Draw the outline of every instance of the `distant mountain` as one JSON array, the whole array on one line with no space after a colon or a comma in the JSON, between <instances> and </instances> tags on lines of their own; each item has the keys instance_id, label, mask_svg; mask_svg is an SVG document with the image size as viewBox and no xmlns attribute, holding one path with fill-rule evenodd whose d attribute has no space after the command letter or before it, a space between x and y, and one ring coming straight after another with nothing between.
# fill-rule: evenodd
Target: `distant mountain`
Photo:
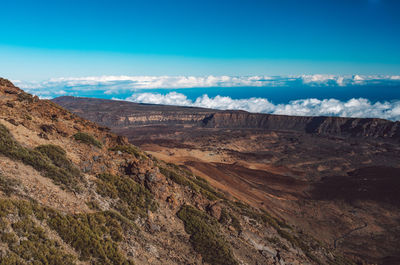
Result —
<instances>
[{"instance_id":1,"label":"distant mountain","mask_svg":"<svg viewBox=\"0 0 400 265\"><path fill-rule=\"evenodd\" d=\"M200 108L145 104L141 104L124 101L117 101L102 99L71 97L69 96L54 98L52 101L64 107L81 116L106 126L114 127L127 126L134 126L144 124L172 125L181 124L189 125L195 127L247 129L283 130L325 135L340 136L373 137L400 139L400 122L394 122L382 119L362 118L322 117L314 117L292 116L265 114L250 113L243 111L224 111Z\"/></svg>"}]
</instances>

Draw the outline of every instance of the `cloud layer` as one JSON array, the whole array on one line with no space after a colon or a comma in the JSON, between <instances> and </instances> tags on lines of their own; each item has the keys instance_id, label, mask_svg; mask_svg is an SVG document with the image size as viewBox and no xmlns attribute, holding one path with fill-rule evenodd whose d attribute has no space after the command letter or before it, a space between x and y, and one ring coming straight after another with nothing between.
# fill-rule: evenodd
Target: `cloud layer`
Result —
<instances>
[{"instance_id":1,"label":"cloud layer","mask_svg":"<svg viewBox=\"0 0 400 265\"><path fill-rule=\"evenodd\" d=\"M316 74L314 75L284 76L181 76L104 76L56 78L40 82L28 82L13 80L16 85L30 93L37 95L42 98L51 98L65 95L94 97L117 98L136 102L173 105L192 106L220 109L239 109L252 112L297 115L305 115L314 116L319 115L353 117L375 117L393 120L400 120L400 97L398 91L400 87L400 75L389 76L385 75L328 75ZM217 96L210 98L207 94L213 92L215 87L226 88L226 95L233 96L231 88L239 88L243 99L235 99L225 96ZM290 93L297 92L296 97L291 96L284 104L275 104L266 98L271 98L271 93ZM197 88L203 91L204 95L192 100L183 94L186 88ZM251 87L255 88L259 87L265 92L257 98L251 96ZM374 92L360 98L355 94L350 94L354 91L371 91L372 87ZM373 97L386 92L394 92L386 95L392 95L381 99L380 103ZM319 98L306 98L315 96L314 91L321 92ZM324 96L325 91L334 91L328 96ZM347 93L345 97L339 97L343 90ZM312 94L304 95L305 90L312 91ZM165 93L153 93L159 91L165 89ZM308 99L290 100L303 97ZM172 90L176 90L183 93L170 92ZM280 88L273 92L273 88ZM330 97L340 98L341 100L335 99Z\"/></svg>"},{"instance_id":2,"label":"cloud layer","mask_svg":"<svg viewBox=\"0 0 400 265\"><path fill-rule=\"evenodd\" d=\"M67 94L73 95L79 92L86 91L102 91L107 94L118 94L121 90L128 91L133 91L145 89L172 89L195 88L224 87L262 87L315 86L340 86L381 85L400 84L400 76L374 75L343 75L345 76L316 74L314 75L284 76L207 76L200 77L196 76L103 76L81 77L69 77L55 78L40 82L31 82L12 80L16 85L29 92L44 97L52 97Z\"/></svg>"},{"instance_id":3,"label":"cloud layer","mask_svg":"<svg viewBox=\"0 0 400 265\"><path fill-rule=\"evenodd\" d=\"M151 93L141 93L135 94L130 97L126 98L126 100L139 103L145 103L200 107L227 110L229 109L244 110L251 112L289 115L312 116L330 116L353 117L375 117L392 120L400 120L400 100L389 102L380 102L372 103L368 100L363 98L353 99L346 101L342 101L335 99L326 99L322 100L316 99L303 99L291 101L286 104L274 104L264 98L233 99L229 97L218 96L211 98L207 95L200 96L194 101L187 98L183 93L171 92L167 94Z\"/></svg>"}]
</instances>

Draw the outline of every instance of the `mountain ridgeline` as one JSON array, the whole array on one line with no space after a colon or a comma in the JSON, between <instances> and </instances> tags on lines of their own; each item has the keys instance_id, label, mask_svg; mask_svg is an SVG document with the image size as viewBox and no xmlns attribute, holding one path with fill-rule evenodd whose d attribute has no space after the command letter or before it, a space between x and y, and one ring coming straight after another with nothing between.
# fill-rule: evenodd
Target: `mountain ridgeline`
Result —
<instances>
[{"instance_id":1,"label":"mountain ridgeline","mask_svg":"<svg viewBox=\"0 0 400 265\"><path fill-rule=\"evenodd\" d=\"M142 104L120 101L114 101L101 99L81 98L65 96L53 99L53 101L81 116L106 126L113 127L151 125L184 125L193 127L216 128L245 129L255 129L288 131L323 135L360 137L375 137L393 139L400 139L400 122L394 122L386 120L374 118L354 118L332 117L312 117L277 115L250 113L243 111L226 111L188 107L181 107L161 105Z\"/></svg>"}]
</instances>

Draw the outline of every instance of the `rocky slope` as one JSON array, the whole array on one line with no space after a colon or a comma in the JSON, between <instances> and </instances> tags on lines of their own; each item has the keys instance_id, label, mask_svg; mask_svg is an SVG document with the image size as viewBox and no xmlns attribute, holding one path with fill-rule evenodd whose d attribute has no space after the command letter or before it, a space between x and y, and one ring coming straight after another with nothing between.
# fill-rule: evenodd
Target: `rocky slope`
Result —
<instances>
[{"instance_id":1,"label":"rocky slope","mask_svg":"<svg viewBox=\"0 0 400 265\"><path fill-rule=\"evenodd\" d=\"M78 115L111 127L112 131L124 136L147 152L162 160L178 164L204 178L231 198L236 198L257 208L264 210L317 239L324 244L339 251L360 264L400 264L400 232L398 224L400 217L399 177L400 169L399 123L376 119L361 119L322 117L296 117L247 113L242 111L221 111L182 107L150 105L116 101L66 97L53 100Z\"/></svg>"},{"instance_id":2,"label":"rocky slope","mask_svg":"<svg viewBox=\"0 0 400 265\"><path fill-rule=\"evenodd\" d=\"M0 264L317 264L353 264L333 249L265 211L254 208L240 201L229 199L229 195L216 190L205 180L182 168L159 160L128 143L127 139L111 133L109 129L83 119L47 100L40 100L20 90L7 80L0 80Z\"/></svg>"}]
</instances>

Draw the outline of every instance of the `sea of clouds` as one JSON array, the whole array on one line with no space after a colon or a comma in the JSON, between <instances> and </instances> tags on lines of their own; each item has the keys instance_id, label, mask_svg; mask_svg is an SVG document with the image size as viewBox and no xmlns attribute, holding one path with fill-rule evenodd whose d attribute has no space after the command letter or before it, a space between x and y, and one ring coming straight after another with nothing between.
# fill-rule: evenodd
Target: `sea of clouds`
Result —
<instances>
[{"instance_id":1,"label":"sea of clouds","mask_svg":"<svg viewBox=\"0 0 400 265\"><path fill-rule=\"evenodd\" d=\"M146 103L201 107L219 109L238 109L252 112L293 115L320 116L367 117L374 117L392 120L400 120L400 99L380 102L373 102L364 98L355 98L345 101L332 98L326 99L319 99L311 98L294 100L283 104L275 104L266 98L259 98L253 97L238 99L234 99L228 96L220 96L210 97L206 94L193 100L189 99L184 93L185 88L241 87L285 87L298 86L319 87L323 89L327 87L344 87L378 85L390 86L394 84L397 88L400 84L400 75L389 76L385 75L317 75L281 76L205 76L201 77L195 76L108 76L56 78L38 82L28 82L16 80L12 80L16 85L30 93L37 95L42 98L51 98L63 95L71 95L75 96L88 95L93 91L107 95L111 98L141 103ZM180 92L158 93L146 92L145 90L157 89L175 89ZM121 91L129 95L121 99Z\"/></svg>"},{"instance_id":2,"label":"sea of clouds","mask_svg":"<svg viewBox=\"0 0 400 265\"><path fill-rule=\"evenodd\" d=\"M183 93L171 92L167 94L153 93L139 93L125 99L125 100L140 103L161 104L209 108L227 110L245 110L251 112L288 115L309 116L330 116L353 117L375 117L392 120L400 120L400 100L388 102L380 102L372 103L367 99L361 98L342 101L335 99L326 99L322 100L316 99L302 99L291 101L286 104L274 104L267 99L262 98L233 99L230 97L218 96L211 98L207 95L202 96L193 101L187 98Z\"/></svg>"},{"instance_id":3,"label":"sea of clouds","mask_svg":"<svg viewBox=\"0 0 400 265\"><path fill-rule=\"evenodd\" d=\"M94 89L103 88L106 92L110 94L119 90L153 89L158 88L171 89L192 88L196 87L200 88L211 87L249 87L288 86L301 83L308 86L342 86L365 85L377 84L400 83L400 75L337 75L316 74L312 75L284 76L179 76L102 76L80 77L69 77L53 78L48 80L37 82L31 82L16 80L11 80L22 89L34 91L38 93L46 93L50 88L54 93L58 89L66 90L87 89Z\"/></svg>"}]
</instances>

